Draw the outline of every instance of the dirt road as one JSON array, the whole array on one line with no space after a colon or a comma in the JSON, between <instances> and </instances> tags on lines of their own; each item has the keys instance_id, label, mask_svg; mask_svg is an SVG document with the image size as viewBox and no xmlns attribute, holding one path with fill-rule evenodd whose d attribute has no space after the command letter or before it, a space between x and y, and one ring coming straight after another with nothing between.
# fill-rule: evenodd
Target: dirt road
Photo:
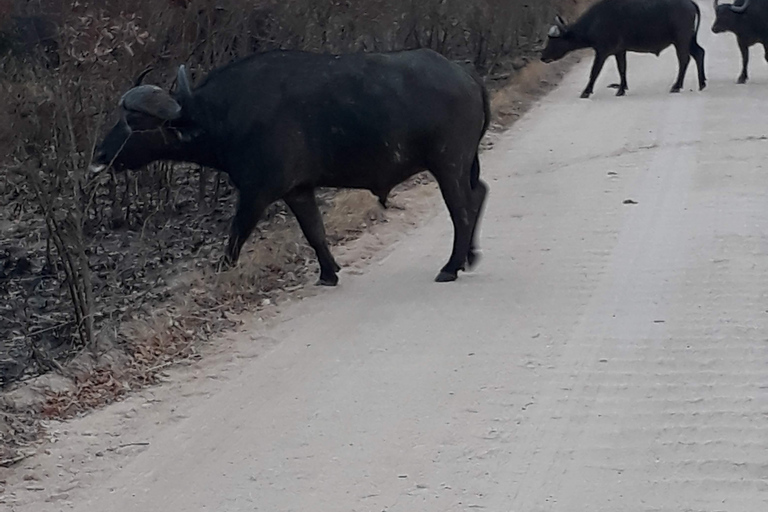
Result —
<instances>
[{"instance_id":1,"label":"dirt road","mask_svg":"<svg viewBox=\"0 0 768 512\"><path fill-rule=\"evenodd\" d=\"M230 343L234 354L185 370L183 378L78 421L53 427L54 443L47 454L28 462L28 479L6 501L14 511L140 512L247 511L289 512L537 511L708 511L758 512L768 510L768 222L768 68L755 58L750 85L736 86L740 58L733 39L710 35L705 17L701 40L707 50L710 89L693 93L694 69L689 70L686 92L668 95L676 71L675 55L629 57L630 96L616 99L606 87L617 75L611 61L592 100L578 100L590 62L579 64L562 85L483 155L483 175L492 188L480 243L485 255L478 270L447 286L431 282L449 251L451 229L441 204L434 219L404 239L383 259L361 275L341 274L342 285L287 309L276 327L258 328Z\"/></svg>"}]
</instances>

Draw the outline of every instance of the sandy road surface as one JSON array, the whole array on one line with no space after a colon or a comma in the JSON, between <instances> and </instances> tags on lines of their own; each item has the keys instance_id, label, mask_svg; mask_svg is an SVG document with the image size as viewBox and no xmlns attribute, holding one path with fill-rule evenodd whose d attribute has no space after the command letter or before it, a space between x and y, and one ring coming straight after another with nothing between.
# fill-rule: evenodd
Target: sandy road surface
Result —
<instances>
[{"instance_id":1,"label":"sandy road surface","mask_svg":"<svg viewBox=\"0 0 768 512\"><path fill-rule=\"evenodd\" d=\"M737 87L738 53L732 38L711 36L707 16L700 40L708 51L709 90L693 93L694 75L690 69L684 94L667 95L677 67L672 51L661 57L629 57L630 96L616 99L605 86L616 78L611 62L592 101L578 100L590 62L577 66L562 85L483 156L483 175L492 187L481 242L485 256L478 271L446 286L430 282L448 254L450 229L444 212L405 239L380 263L361 275L342 275L342 285L288 309L285 322L234 344L239 353L215 367L200 367L188 382L162 387L62 428L67 431L48 456L59 468L39 458L28 466L41 478L10 502L16 511L308 512L519 511L708 511L758 512L768 510L768 168L768 68L755 58L750 85ZM118 446L138 441L149 445Z\"/></svg>"}]
</instances>

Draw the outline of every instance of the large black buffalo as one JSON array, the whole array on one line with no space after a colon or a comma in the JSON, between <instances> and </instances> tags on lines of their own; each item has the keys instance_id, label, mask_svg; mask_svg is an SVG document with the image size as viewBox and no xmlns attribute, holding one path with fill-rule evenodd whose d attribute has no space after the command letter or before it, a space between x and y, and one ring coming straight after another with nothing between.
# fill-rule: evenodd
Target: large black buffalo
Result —
<instances>
[{"instance_id":1,"label":"large black buffalo","mask_svg":"<svg viewBox=\"0 0 768 512\"><path fill-rule=\"evenodd\" d=\"M768 59L768 2L764 0L738 0L734 3L720 4L718 0L714 1L716 18L712 28L713 33L720 33L728 31L735 33L742 56L742 71L738 79L739 84L747 83L748 77L749 49L754 44L760 43L764 46L766 62Z\"/></svg>"},{"instance_id":2,"label":"large black buffalo","mask_svg":"<svg viewBox=\"0 0 768 512\"><path fill-rule=\"evenodd\" d=\"M679 74L670 92L680 92L691 56L695 59L698 70L699 89L704 89L706 85L704 62L705 51L696 41L702 14L697 4L691 0L602 0L593 6L572 25L567 25L560 16L556 17L555 25L550 29L548 43L541 56L542 61L551 62L562 58L571 51L592 47L596 53L588 85L580 97L587 98L593 93L594 84L609 56L615 56L620 76L617 95L622 97L628 88L626 76L626 52L652 53L658 55L671 44L675 46L679 62Z\"/></svg>"},{"instance_id":3,"label":"large black buffalo","mask_svg":"<svg viewBox=\"0 0 768 512\"><path fill-rule=\"evenodd\" d=\"M314 192L319 187L370 189L384 205L391 189L419 171L429 170L436 178L454 225L454 243L450 258L435 280L439 282L454 281L459 270L476 263L475 235L488 187L479 179L478 146L490 122L488 94L480 79L467 69L429 50L372 54L326 55L292 51L276 51L255 55L212 71L199 87L192 89L184 66L179 67L176 92L170 93L152 85L137 85L120 99L121 118L96 149L92 169L98 171L110 166L135 169L157 160L193 162L226 172L239 192L239 201L223 263L231 265L237 261L241 248L267 206L282 198L295 215L308 242L316 252L320 266L319 284L335 286L339 267L330 252Z\"/></svg>"}]
</instances>

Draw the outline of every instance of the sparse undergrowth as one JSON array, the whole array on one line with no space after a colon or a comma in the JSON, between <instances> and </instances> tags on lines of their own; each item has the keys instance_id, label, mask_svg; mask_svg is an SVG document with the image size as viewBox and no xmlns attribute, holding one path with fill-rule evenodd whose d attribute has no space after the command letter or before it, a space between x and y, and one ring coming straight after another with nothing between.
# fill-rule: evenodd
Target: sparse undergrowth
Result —
<instances>
[{"instance_id":1,"label":"sparse undergrowth","mask_svg":"<svg viewBox=\"0 0 768 512\"><path fill-rule=\"evenodd\" d=\"M121 12L71 7L80 25L64 25L56 40L59 49L69 49L56 65L9 52L2 66L11 78L0 83L10 99L0 112L0 146L10 147L10 157L0 168L0 386L53 371L64 379L36 381L41 391L32 402L15 400L10 394L0 401L0 465L12 465L39 436L39 419L69 417L112 402L129 391L154 383L164 368L182 359L198 357L200 343L236 324L240 313L257 311L280 295L298 290L315 278L314 256L282 203L272 207L249 243L238 268L217 275L214 271L227 230L235 195L224 177L210 170L162 164L141 172L113 175L96 182L84 172L90 150L115 96L126 86L125 77L115 79L117 69L138 70L148 63L158 68L157 76L168 76L181 54L202 70L273 42L282 35L291 47L338 51L431 45L451 56L470 60L488 76L498 128L510 124L553 82L562 66L545 68L537 62L526 65L556 3L571 6L572 1L542 2L510 31L483 26L470 37L451 30L463 7L444 2L401 5L413 19L412 26L397 25L389 34L346 23L337 4L322 12L323 3L311 1L296 11L276 10L276 2L252 2L265 12L244 24L207 1L173 1L155 17L157 25L176 23L182 33L168 32L178 40L159 41L142 28L144 2L134 1ZM320 198L330 240L334 245L346 243L388 217L371 194L359 191L322 191ZM384 14L353 12L373 24ZM469 25L493 17L479 8ZM420 175L399 189L413 187L430 178ZM297 28L296 20L310 13L313 23ZM237 36L222 37L215 29L229 28ZM9 0L0 0L0 17L4 6L14 4ZM380 10L384 2L369 2Z\"/></svg>"}]
</instances>

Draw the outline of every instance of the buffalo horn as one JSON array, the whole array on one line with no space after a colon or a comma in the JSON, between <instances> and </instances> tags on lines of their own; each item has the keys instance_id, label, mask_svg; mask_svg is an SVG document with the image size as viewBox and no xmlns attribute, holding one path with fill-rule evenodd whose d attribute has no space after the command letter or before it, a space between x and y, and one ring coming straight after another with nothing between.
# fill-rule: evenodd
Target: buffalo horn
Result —
<instances>
[{"instance_id":1,"label":"buffalo horn","mask_svg":"<svg viewBox=\"0 0 768 512\"><path fill-rule=\"evenodd\" d=\"M741 6L737 6L733 4L731 5L731 9L732 11L737 13L741 13L745 12L748 7L750 3L750 0L745 0L745 1Z\"/></svg>"},{"instance_id":2,"label":"buffalo horn","mask_svg":"<svg viewBox=\"0 0 768 512\"><path fill-rule=\"evenodd\" d=\"M558 14L555 18L555 22L556 26L560 29L561 32L565 32L567 29L566 24L562 17Z\"/></svg>"},{"instance_id":3,"label":"buffalo horn","mask_svg":"<svg viewBox=\"0 0 768 512\"><path fill-rule=\"evenodd\" d=\"M134 87L137 87L141 85L145 77L154 69L150 66L140 73L134 82Z\"/></svg>"},{"instance_id":4,"label":"buffalo horn","mask_svg":"<svg viewBox=\"0 0 768 512\"><path fill-rule=\"evenodd\" d=\"M157 86L151 85L141 85L130 90L120 99L120 106L125 110L143 113L165 121L171 121L179 118L181 114L181 106L166 92Z\"/></svg>"}]
</instances>

